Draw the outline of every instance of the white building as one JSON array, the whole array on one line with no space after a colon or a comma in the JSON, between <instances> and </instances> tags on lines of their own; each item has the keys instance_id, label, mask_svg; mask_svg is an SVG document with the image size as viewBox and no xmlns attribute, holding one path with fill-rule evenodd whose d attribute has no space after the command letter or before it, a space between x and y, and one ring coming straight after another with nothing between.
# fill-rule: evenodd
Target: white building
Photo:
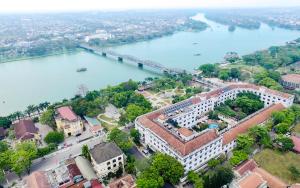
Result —
<instances>
[{"instance_id":1,"label":"white building","mask_svg":"<svg viewBox=\"0 0 300 188\"><path fill-rule=\"evenodd\" d=\"M124 169L124 155L122 151L115 143L111 142L108 143L101 143L97 145L93 146L95 147L90 150L90 152L93 166L96 172L98 177L102 178L108 175L110 172L115 173L120 167Z\"/></svg>"},{"instance_id":2,"label":"white building","mask_svg":"<svg viewBox=\"0 0 300 188\"><path fill-rule=\"evenodd\" d=\"M147 146L156 151L162 152L174 157L183 164L186 172L204 167L209 160L229 151L235 147L235 140L238 134L244 133L252 126L263 123L270 117L272 112L277 110L281 110L293 104L294 96L262 87L250 84L234 84L208 93L204 93L162 109L144 115L137 118L135 124L136 129L140 132L142 143ZM216 129L207 129L201 132L193 131L191 128L198 124L203 116L228 99L235 99L240 92L251 92L259 96L264 103L265 108L253 114L241 121L235 126L221 134Z\"/></svg>"}]
</instances>

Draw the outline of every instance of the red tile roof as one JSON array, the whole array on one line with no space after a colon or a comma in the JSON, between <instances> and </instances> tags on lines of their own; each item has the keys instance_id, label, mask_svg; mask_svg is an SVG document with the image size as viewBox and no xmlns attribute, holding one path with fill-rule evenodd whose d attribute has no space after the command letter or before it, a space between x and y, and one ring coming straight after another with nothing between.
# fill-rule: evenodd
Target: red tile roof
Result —
<instances>
[{"instance_id":1,"label":"red tile roof","mask_svg":"<svg viewBox=\"0 0 300 188\"><path fill-rule=\"evenodd\" d=\"M112 182L107 186L110 188L135 188L136 186L135 182L132 176L131 175L128 175L124 176Z\"/></svg>"},{"instance_id":2,"label":"red tile roof","mask_svg":"<svg viewBox=\"0 0 300 188\"><path fill-rule=\"evenodd\" d=\"M300 153L300 138L295 136L292 136L291 138L294 144L294 148L293 148L295 151Z\"/></svg>"},{"instance_id":3,"label":"red tile roof","mask_svg":"<svg viewBox=\"0 0 300 188\"><path fill-rule=\"evenodd\" d=\"M71 107L67 106L63 106L65 107L61 107L57 109L57 111L59 114L59 116L63 119L70 121L76 121L77 119L77 115L72 111Z\"/></svg>"},{"instance_id":4,"label":"red tile roof","mask_svg":"<svg viewBox=\"0 0 300 188\"><path fill-rule=\"evenodd\" d=\"M148 128L156 134L165 140L168 144L182 155L184 156L203 146L216 139L218 136L215 130L210 130L206 132L187 142L185 142L181 140L170 132L154 122L153 122L152 118L154 119L160 114L158 113L153 113L148 115L140 117L138 120L144 127Z\"/></svg>"},{"instance_id":5,"label":"red tile roof","mask_svg":"<svg viewBox=\"0 0 300 188\"><path fill-rule=\"evenodd\" d=\"M41 171L34 171L36 172L32 172L26 179L26 184L25 188L51 188L51 187L45 174L45 172Z\"/></svg>"},{"instance_id":6,"label":"red tile roof","mask_svg":"<svg viewBox=\"0 0 300 188\"><path fill-rule=\"evenodd\" d=\"M288 75L284 75L280 78L284 81L294 83L300 84L300 74L286 74Z\"/></svg>"},{"instance_id":7,"label":"red tile roof","mask_svg":"<svg viewBox=\"0 0 300 188\"><path fill-rule=\"evenodd\" d=\"M287 186L287 184L280 179L274 176L265 170L261 168L256 168L252 171L259 174L260 174L265 181L267 181L269 187L272 188L286 188Z\"/></svg>"},{"instance_id":8,"label":"red tile roof","mask_svg":"<svg viewBox=\"0 0 300 188\"><path fill-rule=\"evenodd\" d=\"M14 124L15 135L17 139L25 140L28 139L34 138L34 133L35 135L38 131L38 128L36 128L32 120L20 120L18 123Z\"/></svg>"},{"instance_id":9,"label":"red tile roof","mask_svg":"<svg viewBox=\"0 0 300 188\"><path fill-rule=\"evenodd\" d=\"M79 169L75 163L71 164L70 163L67 167L71 178L73 179L75 176L82 175Z\"/></svg>"},{"instance_id":10,"label":"red tile roof","mask_svg":"<svg viewBox=\"0 0 300 188\"><path fill-rule=\"evenodd\" d=\"M266 183L265 181L259 174L255 173L252 173L248 175L239 181L239 188L258 188L265 183Z\"/></svg>"},{"instance_id":11,"label":"red tile roof","mask_svg":"<svg viewBox=\"0 0 300 188\"><path fill-rule=\"evenodd\" d=\"M264 122L271 117L271 115L273 112L283 110L285 107L280 103L278 104L274 104L264 109L250 118L242 122L235 127L223 134L223 145L225 145L231 142L236 139L238 135L246 133L248 130L250 128L256 125L258 125Z\"/></svg>"},{"instance_id":12,"label":"red tile roof","mask_svg":"<svg viewBox=\"0 0 300 188\"><path fill-rule=\"evenodd\" d=\"M194 134L193 133L193 132L187 128L183 127L179 129L178 128L178 132L183 135L183 136L188 137Z\"/></svg>"},{"instance_id":13,"label":"red tile roof","mask_svg":"<svg viewBox=\"0 0 300 188\"><path fill-rule=\"evenodd\" d=\"M96 179L92 180L91 181L91 187L94 188L104 188L100 182Z\"/></svg>"},{"instance_id":14,"label":"red tile roof","mask_svg":"<svg viewBox=\"0 0 300 188\"><path fill-rule=\"evenodd\" d=\"M250 171L252 171L258 166L256 162L252 159L250 160L248 160L239 165L240 166L235 167L234 171L235 170L240 176L242 176L246 173Z\"/></svg>"}]
</instances>

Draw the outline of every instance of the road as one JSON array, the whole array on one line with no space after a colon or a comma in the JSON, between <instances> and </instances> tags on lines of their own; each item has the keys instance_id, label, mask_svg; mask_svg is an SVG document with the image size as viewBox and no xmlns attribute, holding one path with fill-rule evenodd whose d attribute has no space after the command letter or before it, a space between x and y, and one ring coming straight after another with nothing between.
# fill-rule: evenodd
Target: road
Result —
<instances>
[{"instance_id":1,"label":"road","mask_svg":"<svg viewBox=\"0 0 300 188\"><path fill-rule=\"evenodd\" d=\"M89 147L90 148L97 144L104 141L104 136L98 136L71 146L55 152L49 155L43 159L38 159L32 162L31 171L40 171L40 170L44 171L55 168L57 166L59 166L60 162L63 161L71 156L76 156L80 154L81 154L81 149L84 144L87 144Z\"/></svg>"}]
</instances>

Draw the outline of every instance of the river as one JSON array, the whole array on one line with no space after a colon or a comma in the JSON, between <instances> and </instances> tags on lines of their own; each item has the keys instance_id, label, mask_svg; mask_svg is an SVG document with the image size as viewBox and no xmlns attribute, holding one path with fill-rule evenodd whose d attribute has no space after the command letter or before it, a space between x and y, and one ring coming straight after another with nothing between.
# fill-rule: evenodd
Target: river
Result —
<instances>
[{"instance_id":1,"label":"river","mask_svg":"<svg viewBox=\"0 0 300 188\"><path fill-rule=\"evenodd\" d=\"M96 55L81 51L76 53L66 54L0 64L0 116L5 115L18 110L24 110L29 104L38 104L45 101L53 102L74 96L78 91L78 87L83 84L90 90L102 88L108 85L113 85L129 79L142 80L146 77L157 75L149 71L140 69L133 65L129 65L125 63L120 63ZM153 40L120 46L111 49L120 53L133 55L142 58L156 61L167 66L177 68L182 68L190 70L204 63L212 63L221 61L227 51L235 51L242 55L258 50L267 48L273 45L282 45L286 42L300 37L300 32L276 28L274 29L264 24L257 30L251 30L238 28L233 32L228 32L228 27L208 20L204 18L203 14L199 14L193 18L204 21L210 25L210 28L201 32L179 32L173 35ZM75 71L81 67L86 67L88 71L79 73Z\"/></svg>"}]
</instances>

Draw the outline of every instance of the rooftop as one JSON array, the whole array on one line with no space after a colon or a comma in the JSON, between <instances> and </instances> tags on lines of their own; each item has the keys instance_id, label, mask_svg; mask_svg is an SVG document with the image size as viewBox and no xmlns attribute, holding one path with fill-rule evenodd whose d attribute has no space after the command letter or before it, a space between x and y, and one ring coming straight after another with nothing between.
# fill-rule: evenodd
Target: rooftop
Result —
<instances>
[{"instance_id":1,"label":"rooftop","mask_svg":"<svg viewBox=\"0 0 300 188\"><path fill-rule=\"evenodd\" d=\"M97 179L97 177L94 171L90 162L85 158L81 156L79 156L75 158L75 161L77 166L82 174L84 178L88 180Z\"/></svg>"},{"instance_id":2,"label":"rooftop","mask_svg":"<svg viewBox=\"0 0 300 188\"><path fill-rule=\"evenodd\" d=\"M178 132L182 135L186 137L188 137L194 134L193 133L193 132L187 128L183 127L179 129L178 128Z\"/></svg>"},{"instance_id":3,"label":"rooftop","mask_svg":"<svg viewBox=\"0 0 300 188\"><path fill-rule=\"evenodd\" d=\"M288 75L283 75L281 78L283 81L295 83L300 84L300 74L286 74Z\"/></svg>"},{"instance_id":4,"label":"rooftop","mask_svg":"<svg viewBox=\"0 0 300 188\"><path fill-rule=\"evenodd\" d=\"M256 168L257 168L258 165L257 164L253 159L249 160L248 160L239 165L240 166L235 167L234 171L235 170L240 176L242 176L246 173L250 171L252 171Z\"/></svg>"},{"instance_id":5,"label":"rooftop","mask_svg":"<svg viewBox=\"0 0 300 188\"><path fill-rule=\"evenodd\" d=\"M128 175L124 176L112 182L107 186L110 188L135 188L136 186L135 182L132 176L131 175Z\"/></svg>"},{"instance_id":6,"label":"rooftop","mask_svg":"<svg viewBox=\"0 0 300 188\"><path fill-rule=\"evenodd\" d=\"M249 174L240 180L239 183L238 182L240 188L258 188L262 185L267 183L266 182L258 173L251 173Z\"/></svg>"},{"instance_id":7,"label":"rooftop","mask_svg":"<svg viewBox=\"0 0 300 188\"><path fill-rule=\"evenodd\" d=\"M113 142L109 142L107 143L101 143L94 146L90 151L92 158L99 164L116 157L119 156L123 154L122 150Z\"/></svg>"},{"instance_id":8,"label":"rooftop","mask_svg":"<svg viewBox=\"0 0 300 188\"><path fill-rule=\"evenodd\" d=\"M51 188L51 187L45 174L45 172L41 171L34 171L36 172L32 172L26 179L26 184L25 188Z\"/></svg>"},{"instance_id":9,"label":"rooftop","mask_svg":"<svg viewBox=\"0 0 300 188\"><path fill-rule=\"evenodd\" d=\"M101 126L101 122L98 120L96 119L98 118L93 118L85 116L84 117L85 119L90 125L95 126Z\"/></svg>"},{"instance_id":10,"label":"rooftop","mask_svg":"<svg viewBox=\"0 0 300 188\"><path fill-rule=\"evenodd\" d=\"M73 111L70 106L62 106L64 107L57 108L57 112L59 116L63 119L70 121L76 121L78 119L76 114Z\"/></svg>"},{"instance_id":11,"label":"rooftop","mask_svg":"<svg viewBox=\"0 0 300 188\"><path fill-rule=\"evenodd\" d=\"M15 135L17 139L19 139L24 140L34 138L34 133L35 135L38 131L38 128L36 128L33 121L31 120L20 120L18 123L14 124Z\"/></svg>"},{"instance_id":12,"label":"rooftop","mask_svg":"<svg viewBox=\"0 0 300 188\"><path fill-rule=\"evenodd\" d=\"M235 139L240 134L246 133L248 130L250 128L254 126L262 123L269 119L274 111L279 111L284 109L285 107L280 103L278 104L274 104L266 108L265 108L258 113L254 114L253 116L249 118L244 120L238 124L236 126L225 133L224 132L223 139L223 144L225 145L229 143Z\"/></svg>"}]
</instances>

